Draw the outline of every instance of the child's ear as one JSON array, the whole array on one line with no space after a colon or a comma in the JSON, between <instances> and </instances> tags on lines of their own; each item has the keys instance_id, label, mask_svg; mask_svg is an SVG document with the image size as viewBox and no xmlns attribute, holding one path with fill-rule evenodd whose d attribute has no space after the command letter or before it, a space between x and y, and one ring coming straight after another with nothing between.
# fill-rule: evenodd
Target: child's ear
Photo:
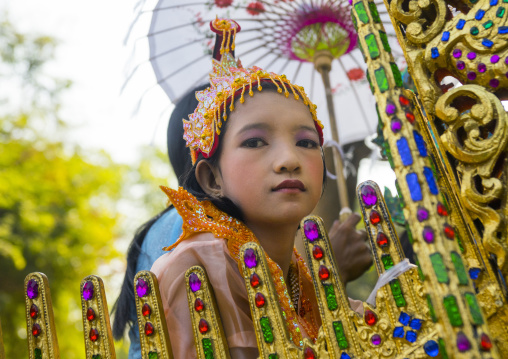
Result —
<instances>
[{"instance_id":1,"label":"child's ear","mask_svg":"<svg viewBox=\"0 0 508 359\"><path fill-rule=\"evenodd\" d=\"M207 161L201 160L196 166L195 172L196 178L203 191L212 197L218 198L222 196L221 178L220 173L217 169L211 166Z\"/></svg>"}]
</instances>

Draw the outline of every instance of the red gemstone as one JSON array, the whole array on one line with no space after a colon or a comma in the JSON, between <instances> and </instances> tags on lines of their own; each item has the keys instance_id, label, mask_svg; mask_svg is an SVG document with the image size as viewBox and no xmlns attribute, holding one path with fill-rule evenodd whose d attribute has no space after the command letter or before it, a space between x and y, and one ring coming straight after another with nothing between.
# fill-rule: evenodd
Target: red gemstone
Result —
<instances>
[{"instance_id":1,"label":"red gemstone","mask_svg":"<svg viewBox=\"0 0 508 359\"><path fill-rule=\"evenodd\" d=\"M489 337L489 336L484 333L481 336L481 346L482 350L486 351L490 351L490 350L492 347L492 343Z\"/></svg>"},{"instance_id":2,"label":"red gemstone","mask_svg":"<svg viewBox=\"0 0 508 359\"><path fill-rule=\"evenodd\" d=\"M89 339L93 342L95 342L97 341L99 337L99 333L97 329L93 328L90 331L89 335Z\"/></svg>"},{"instance_id":3,"label":"red gemstone","mask_svg":"<svg viewBox=\"0 0 508 359\"><path fill-rule=\"evenodd\" d=\"M454 239L455 235L454 229L449 225L445 225L444 227L444 231L445 235L448 239Z\"/></svg>"},{"instance_id":4,"label":"red gemstone","mask_svg":"<svg viewBox=\"0 0 508 359\"><path fill-rule=\"evenodd\" d=\"M314 245L312 253L313 253L313 257L317 260L322 259L323 257L323 251L321 247L317 245Z\"/></svg>"},{"instance_id":5,"label":"red gemstone","mask_svg":"<svg viewBox=\"0 0 508 359\"><path fill-rule=\"evenodd\" d=\"M255 294L255 303L258 308L260 308L264 306L265 304L265 298L263 294L259 292Z\"/></svg>"},{"instance_id":6,"label":"red gemstone","mask_svg":"<svg viewBox=\"0 0 508 359\"><path fill-rule=\"evenodd\" d=\"M442 203L438 202L437 209L439 215L443 216L447 216L448 214L448 213L445 206Z\"/></svg>"},{"instance_id":7,"label":"red gemstone","mask_svg":"<svg viewBox=\"0 0 508 359\"><path fill-rule=\"evenodd\" d=\"M200 333L203 334L209 331L209 325L205 319L201 319L199 322L199 325L198 325Z\"/></svg>"},{"instance_id":8,"label":"red gemstone","mask_svg":"<svg viewBox=\"0 0 508 359\"><path fill-rule=\"evenodd\" d=\"M151 315L151 307L147 304L149 303L145 303L142 307L142 315L145 317L147 317Z\"/></svg>"},{"instance_id":9,"label":"red gemstone","mask_svg":"<svg viewBox=\"0 0 508 359\"><path fill-rule=\"evenodd\" d=\"M377 225L377 224L381 222L381 217L378 211L372 210L370 214L370 220L371 224Z\"/></svg>"},{"instance_id":10,"label":"red gemstone","mask_svg":"<svg viewBox=\"0 0 508 359\"><path fill-rule=\"evenodd\" d=\"M408 99L405 97L401 95L399 97L399 101L401 105L406 106L410 105L409 104L409 99Z\"/></svg>"},{"instance_id":11,"label":"red gemstone","mask_svg":"<svg viewBox=\"0 0 508 359\"><path fill-rule=\"evenodd\" d=\"M195 301L195 302L194 306L196 311L199 312L203 310L204 308L204 302L199 298L198 297Z\"/></svg>"},{"instance_id":12,"label":"red gemstone","mask_svg":"<svg viewBox=\"0 0 508 359\"><path fill-rule=\"evenodd\" d=\"M414 123L415 119L415 118L414 114L410 112L406 112L406 114L405 115L407 120L412 124Z\"/></svg>"},{"instance_id":13,"label":"red gemstone","mask_svg":"<svg viewBox=\"0 0 508 359\"><path fill-rule=\"evenodd\" d=\"M91 321L95 319L96 317L95 313L92 307L88 308L87 311L86 316L88 321Z\"/></svg>"},{"instance_id":14,"label":"red gemstone","mask_svg":"<svg viewBox=\"0 0 508 359\"><path fill-rule=\"evenodd\" d=\"M365 313L365 323L369 325L369 326L373 326L377 322L377 318L375 314L375 313L370 310L366 310Z\"/></svg>"},{"instance_id":15,"label":"red gemstone","mask_svg":"<svg viewBox=\"0 0 508 359\"><path fill-rule=\"evenodd\" d=\"M322 265L319 268L318 274L321 281L328 279L330 275L329 271L326 266Z\"/></svg>"},{"instance_id":16,"label":"red gemstone","mask_svg":"<svg viewBox=\"0 0 508 359\"><path fill-rule=\"evenodd\" d=\"M36 323L34 325L33 323L32 330L32 334L35 338L36 337L40 335L42 331L40 325Z\"/></svg>"},{"instance_id":17,"label":"red gemstone","mask_svg":"<svg viewBox=\"0 0 508 359\"><path fill-rule=\"evenodd\" d=\"M32 319L36 319L38 315L39 311L38 307L34 304L32 304L30 308L30 316Z\"/></svg>"},{"instance_id":18,"label":"red gemstone","mask_svg":"<svg viewBox=\"0 0 508 359\"><path fill-rule=\"evenodd\" d=\"M379 232L377 236L377 237L376 241L379 247L386 247L389 243L388 238L383 232Z\"/></svg>"},{"instance_id":19,"label":"red gemstone","mask_svg":"<svg viewBox=\"0 0 508 359\"><path fill-rule=\"evenodd\" d=\"M316 357L316 355L314 351L310 347L306 347L304 350L304 358L307 359L315 359Z\"/></svg>"},{"instance_id":20,"label":"red gemstone","mask_svg":"<svg viewBox=\"0 0 508 359\"><path fill-rule=\"evenodd\" d=\"M155 330L153 324L149 322L147 322L144 329L145 331L145 335L147 336L151 336L154 332Z\"/></svg>"},{"instance_id":21,"label":"red gemstone","mask_svg":"<svg viewBox=\"0 0 508 359\"><path fill-rule=\"evenodd\" d=\"M250 278L250 282L251 286L255 288L259 286L260 284L260 280L259 276L255 273L253 273Z\"/></svg>"}]
</instances>

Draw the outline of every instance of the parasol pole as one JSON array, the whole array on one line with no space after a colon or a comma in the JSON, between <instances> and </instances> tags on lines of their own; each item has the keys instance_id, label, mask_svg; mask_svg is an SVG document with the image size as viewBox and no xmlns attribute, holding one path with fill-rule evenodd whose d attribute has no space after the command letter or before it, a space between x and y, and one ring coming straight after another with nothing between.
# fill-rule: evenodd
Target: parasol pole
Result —
<instances>
[{"instance_id":1,"label":"parasol pole","mask_svg":"<svg viewBox=\"0 0 508 359\"><path fill-rule=\"evenodd\" d=\"M316 69L321 75L325 89L326 99L332 135L332 139L338 144L339 140L334 107L330 83L330 79L329 75L333 58L329 50L320 50L315 53L313 62ZM349 208L348 194L346 182L343 172L343 160L341 154L335 146L333 148L335 170L337 179L336 181L338 189L340 208Z\"/></svg>"}]
</instances>

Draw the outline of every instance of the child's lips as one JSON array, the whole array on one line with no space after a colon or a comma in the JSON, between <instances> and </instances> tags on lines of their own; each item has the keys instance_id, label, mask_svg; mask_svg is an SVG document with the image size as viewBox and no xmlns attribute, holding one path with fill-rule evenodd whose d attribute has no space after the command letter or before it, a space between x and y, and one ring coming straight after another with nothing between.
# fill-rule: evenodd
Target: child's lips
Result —
<instances>
[{"instance_id":1,"label":"child's lips","mask_svg":"<svg viewBox=\"0 0 508 359\"><path fill-rule=\"evenodd\" d=\"M303 183L301 181L297 180L285 180L278 185L274 188L271 190L273 191L289 193L294 193L301 192L305 191L305 187Z\"/></svg>"}]
</instances>

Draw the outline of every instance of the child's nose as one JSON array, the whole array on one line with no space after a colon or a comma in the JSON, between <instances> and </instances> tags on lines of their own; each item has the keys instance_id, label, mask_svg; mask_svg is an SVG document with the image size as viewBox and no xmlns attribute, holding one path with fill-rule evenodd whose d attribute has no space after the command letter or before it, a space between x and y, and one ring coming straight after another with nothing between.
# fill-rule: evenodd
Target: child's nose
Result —
<instances>
[{"instance_id":1,"label":"child's nose","mask_svg":"<svg viewBox=\"0 0 508 359\"><path fill-rule=\"evenodd\" d=\"M281 146L278 152L275 157L276 159L274 162L274 170L277 172L292 172L297 171L300 167L300 163L299 158L296 152L292 146Z\"/></svg>"}]
</instances>

